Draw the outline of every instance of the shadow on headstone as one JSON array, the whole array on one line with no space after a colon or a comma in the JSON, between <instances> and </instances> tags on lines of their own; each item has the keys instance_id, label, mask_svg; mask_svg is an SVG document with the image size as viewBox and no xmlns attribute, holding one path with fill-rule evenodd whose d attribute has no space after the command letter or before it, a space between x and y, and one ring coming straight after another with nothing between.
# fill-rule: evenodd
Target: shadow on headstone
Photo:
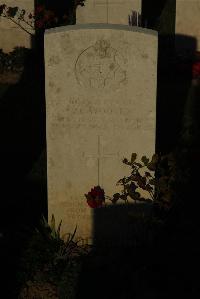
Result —
<instances>
[{"instance_id":1,"label":"shadow on headstone","mask_svg":"<svg viewBox=\"0 0 200 299\"><path fill-rule=\"evenodd\" d=\"M134 216L145 210L143 205L130 206L111 206L105 209L95 209L94 214L94 244L103 251L104 255L100 258L97 254L95 259L90 259L80 276L80 290L77 298L93 298L95 293L95 298L135 298L128 293L131 285L134 290L144 291L140 278L148 282L152 277L150 289L153 293L154 298L171 297L167 295L186 293L183 282L188 282L187 289L188 294L194 294L198 286L197 278L193 271L193 267L196 263L199 255L199 245L197 246L199 231L199 211L196 206L199 196L194 193L198 191L200 158L194 157L193 165L189 163L192 173L188 185L183 188L179 204L171 212L162 231L162 237L153 248L153 254L147 255L152 266L143 263L147 270L140 270L142 274L146 272L148 276L144 277L135 272L137 268L133 262L135 260L142 265L142 261L147 256L139 254L134 249L134 245L138 244L138 240L148 240L148 236L145 235L143 223L136 225ZM184 114L188 112L187 103L192 103L194 116L198 120L199 110L198 99L200 99L200 86L192 86L192 65L196 48L196 40L190 37L170 36L160 36L159 46L158 87L157 118L157 150L168 153L180 144L180 137L183 126ZM176 37L190 50L184 59L175 53L174 41ZM148 208L143 217L148 218ZM161 293L156 297L156 291L160 289ZM123 293L122 288L127 289L127 293ZM137 298L143 298L140 292ZM145 237L141 238L141 232L143 232ZM147 291L145 298L149 295Z\"/></svg>"},{"instance_id":2,"label":"shadow on headstone","mask_svg":"<svg viewBox=\"0 0 200 299\"><path fill-rule=\"evenodd\" d=\"M145 217L149 217L152 212L152 205L147 203L142 203L134 204L130 204L110 205L104 208L94 209L93 227L94 245L97 248L101 248L107 252L109 251L113 252L113 250L118 251L123 251L130 247L139 246L138 241L144 239L148 236L141 236L145 233L143 230L141 222Z\"/></svg>"},{"instance_id":3,"label":"shadow on headstone","mask_svg":"<svg viewBox=\"0 0 200 299\"><path fill-rule=\"evenodd\" d=\"M148 224L147 220L151 217L153 212L152 205L148 203L128 204L112 205L94 210L93 223L94 248L92 253L85 261L79 279L77 289L77 295L76 299L88 297L88 299L93 298L95 292L95 298L132 298L137 292L141 292L141 281L137 281L139 277L134 276L137 271L147 264L148 254L152 250L147 246L152 243L152 232Z\"/></svg>"}]
</instances>

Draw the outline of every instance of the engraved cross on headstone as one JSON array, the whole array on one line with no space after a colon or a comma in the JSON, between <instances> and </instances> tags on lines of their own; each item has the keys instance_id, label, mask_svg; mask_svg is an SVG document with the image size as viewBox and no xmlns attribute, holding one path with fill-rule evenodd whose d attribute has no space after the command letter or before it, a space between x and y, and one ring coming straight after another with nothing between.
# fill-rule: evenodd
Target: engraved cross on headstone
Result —
<instances>
[{"instance_id":1,"label":"engraved cross on headstone","mask_svg":"<svg viewBox=\"0 0 200 299\"><path fill-rule=\"evenodd\" d=\"M106 15L107 25L109 22L109 20L112 13L112 7L115 5L124 5L124 0L92 0L94 1L94 5L98 6L102 5L106 7ZM132 6L131 14L128 14L127 17L127 25L132 26L141 26L141 17L140 13L136 10L132 9L134 8Z\"/></svg>"},{"instance_id":2,"label":"engraved cross on headstone","mask_svg":"<svg viewBox=\"0 0 200 299\"><path fill-rule=\"evenodd\" d=\"M97 154L93 155L86 155L84 152L83 155L86 158L90 158L97 159L97 182L99 186L103 187L103 165L102 161L104 158L108 158L112 156L116 156L119 157L119 152L107 154L103 154L101 150L102 145L101 144L101 136L98 135L97 146Z\"/></svg>"},{"instance_id":3,"label":"engraved cross on headstone","mask_svg":"<svg viewBox=\"0 0 200 299\"><path fill-rule=\"evenodd\" d=\"M94 6L97 5L95 6L102 5L106 7L106 21L108 25L109 8L108 6L109 4L109 0L94 0Z\"/></svg>"},{"instance_id":4,"label":"engraved cross on headstone","mask_svg":"<svg viewBox=\"0 0 200 299\"><path fill-rule=\"evenodd\" d=\"M135 25L139 25L139 16L141 13L141 6L142 0L86 0L83 7L78 7L76 13L76 24L98 23L117 24L129 25L131 26Z\"/></svg>"}]
</instances>

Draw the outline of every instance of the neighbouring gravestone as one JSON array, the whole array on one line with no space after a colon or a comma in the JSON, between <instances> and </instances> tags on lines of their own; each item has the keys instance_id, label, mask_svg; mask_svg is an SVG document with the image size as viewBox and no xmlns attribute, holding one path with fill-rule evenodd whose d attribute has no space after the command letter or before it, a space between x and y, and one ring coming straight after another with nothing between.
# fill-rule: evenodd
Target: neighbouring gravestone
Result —
<instances>
[{"instance_id":1,"label":"neighbouring gravestone","mask_svg":"<svg viewBox=\"0 0 200 299\"><path fill-rule=\"evenodd\" d=\"M94 23L98 23L117 24L129 25L134 23L134 25L140 24L141 6L141 0L86 0L84 6L78 6L76 14L76 24Z\"/></svg>"},{"instance_id":2,"label":"neighbouring gravestone","mask_svg":"<svg viewBox=\"0 0 200 299\"><path fill-rule=\"evenodd\" d=\"M119 191L121 187L116 186L116 182L124 176L130 174L130 169L121 162L124 157L130 158L132 152L137 152L140 157L144 155L151 156L155 151L157 56L157 33L153 31L130 26L102 24L95 24L91 25L77 25L57 28L46 31L45 38L46 114L47 136L47 162L48 184L48 207L49 221L53 213L57 221L63 220L62 232L73 232L77 224L76 236L89 240L95 233L95 227L94 210L99 210L103 211L104 207L100 209L92 209L88 206L84 194L88 193L92 187L99 185L105 190L105 194L110 196ZM108 218L113 224L114 214L112 218Z\"/></svg>"},{"instance_id":3,"label":"neighbouring gravestone","mask_svg":"<svg viewBox=\"0 0 200 299\"><path fill-rule=\"evenodd\" d=\"M4 17L0 16L0 49L3 49L4 52L11 52L14 48L15 47L24 47L29 48L32 46L31 43L31 35L21 28L19 28L21 27L10 20ZM29 14L29 13L33 13L34 9L34 0L1 0L0 5L5 4L9 7L18 7L20 10L23 9ZM24 24L24 22L22 22L23 27L29 31L31 29L29 25Z\"/></svg>"},{"instance_id":4,"label":"neighbouring gravestone","mask_svg":"<svg viewBox=\"0 0 200 299\"><path fill-rule=\"evenodd\" d=\"M195 39L196 43L195 48L196 46L196 51L200 51L200 0L176 0L176 34L183 35L182 41L180 41L180 37L176 39L176 47L177 51L186 50L186 51L190 50L191 46L193 47L190 42L190 40L186 38L191 37ZM185 35L185 40L184 38Z\"/></svg>"}]
</instances>

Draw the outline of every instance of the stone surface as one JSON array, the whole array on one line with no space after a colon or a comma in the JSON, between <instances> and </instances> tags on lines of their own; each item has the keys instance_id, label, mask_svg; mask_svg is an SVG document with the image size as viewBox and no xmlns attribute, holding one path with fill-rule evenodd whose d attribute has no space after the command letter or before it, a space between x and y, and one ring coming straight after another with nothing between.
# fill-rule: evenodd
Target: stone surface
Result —
<instances>
[{"instance_id":1,"label":"stone surface","mask_svg":"<svg viewBox=\"0 0 200 299\"><path fill-rule=\"evenodd\" d=\"M140 156L144 155L151 156L155 151L157 56L157 33L151 30L119 25L95 24L97 25L76 25L47 30L45 36L46 105L48 188L48 195L49 219L53 213L58 222L63 219L63 232L73 232L77 224L77 237L90 238L95 234L94 225L98 227L95 223L94 210L88 206L84 195L93 187L99 184L105 191L106 195L111 196L115 193L120 191L122 187L116 186L117 181L126 175L130 175L130 169L121 162L124 157L130 158L132 152L136 152ZM111 208L109 213L113 215Z\"/></svg>"},{"instance_id":2,"label":"stone surface","mask_svg":"<svg viewBox=\"0 0 200 299\"><path fill-rule=\"evenodd\" d=\"M31 35L26 32L17 25L15 24L11 21L6 18L2 17L0 17L0 49L3 49L4 52L11 52L15 46L16 47L22 46L30 49L31 45ZM18 7L21 9L25 9L28 13L32 13L34 10L34 0L6 0L4 1L0 1L0 5L5 3L7 6L14 7ZM27 24L22 23L25 29L29 30L30 32L30 28Z\"/></svg>"},{"instance_id":3,"label":"stone surface","mask_svg":"<svg viewBox=\"0 0 200 299\"><path fill-rule=\"evenodd\" d=\"M85 0L85 6L81 7L81 6L78 7L76 13L76 24L96 23L100 23L117 24L129 25L129 16L132 16L132 11L136 11L141 14L141 0Z\"/></svg>"},{"instance_id":4,"label":"stone surface","mask_svg":"<svg viewBox=\"0 0 200 299\"><path fill-rule=\"evenodd\" d=\"M176 34L186 35L186 36L195 38L196 42L196 50L200 51L200 0L176 0ZM189 38L188 43L186 40L183 45L183 43L177 43L176 45L177 49L185 47L187 50L187 48L192 46Z\"/></svg>"}]
</instances>

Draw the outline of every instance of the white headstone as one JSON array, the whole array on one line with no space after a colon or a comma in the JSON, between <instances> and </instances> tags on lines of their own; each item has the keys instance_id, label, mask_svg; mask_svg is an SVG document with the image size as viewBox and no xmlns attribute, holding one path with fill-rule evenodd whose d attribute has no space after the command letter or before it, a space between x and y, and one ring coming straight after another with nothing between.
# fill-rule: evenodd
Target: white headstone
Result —
<instances>
[{"instance_id":1,"label":"white headstone","mask_svg":"<svg viewBox=\"0 0 200 299\"><path fill-rule=\"evenodd\" d=\"M94 24L92 25L76 25L47 30L45 36L46 106L48 183L48 197L49 219L53 213L58 221L63 219L63 232L72 232L77 224L77 237L89 238L93 237L94 229L94 210L87 205L84 194L88 193L92 187L99 185L105 190L105 194L110 196L122 189L116 186L116 182L125 175L130 175L130 170L121 162L124 157L129 158L133 152L143 155L151 156L155 151L157 55L157 33L151 30L121 25Z\"/></svg>"},{"instance_id":2,"label":"white headstone","mask_svg":"<svg viewBox=\"0 0 200 299\"><path fill-rule=\"evenodd\" d=\"M176 0L176 34L179 34L194 38L196 42L196 50L200 52L200 0ZM191 47L185 41L185 45L177 43L176 45L178 50L181 47L185 47L187 50L187 46Z\"/></svg>"},{"instance_id":3,"label":"white headstone","mask_svg":"<svg viewBox=\"0 0 200 299\"><path fill-rule=\"evenodd\" d=\"M141 15L141 0L86 0L84 7L78 6L76 13L76 24L97 23L118 24L129 25L130 19L134 11Z\"/></svg>"}]
</instances>

